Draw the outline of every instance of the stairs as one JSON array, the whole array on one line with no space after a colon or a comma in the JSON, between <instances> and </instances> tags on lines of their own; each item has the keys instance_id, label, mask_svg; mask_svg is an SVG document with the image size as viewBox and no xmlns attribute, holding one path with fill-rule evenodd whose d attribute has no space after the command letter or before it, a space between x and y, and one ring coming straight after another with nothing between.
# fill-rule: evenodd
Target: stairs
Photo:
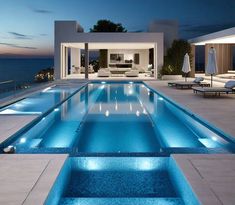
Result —
<instances>
[{"instance_id":1,"label":"stairs","mask_svg":"<svg viewBox=\"0 0 235 205\"><path fill-rule=\"evenodd\" d=\"M178 198L62 198L60 205L135 205L133 204L138 205L184 205L182 199Z\"/></svg>"}]
</instances>

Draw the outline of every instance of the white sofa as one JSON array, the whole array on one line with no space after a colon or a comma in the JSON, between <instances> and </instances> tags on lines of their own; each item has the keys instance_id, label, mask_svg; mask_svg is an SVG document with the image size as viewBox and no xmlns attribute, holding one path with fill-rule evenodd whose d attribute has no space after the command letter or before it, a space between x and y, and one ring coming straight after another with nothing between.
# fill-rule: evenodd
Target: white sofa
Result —
<instances>
[{"instance_id":1,"label":"white sofa","mask_svg":"<svg viewBox=\"0 0 235 205\"><path fill-rule=\"evenodd\" d=\"M94 73L94 70L92 65L89 65L88 70L89 73ZM80 67L80 73L85 73L85 67Z\"/></svg>"},{"instance_id":2,"label":"white sofa","mask_svg":"<svg viewBox=\"0 0 235 205\"><path fill-rule=\"evenodd\" d=\"M140 74L141 73L145 73L147 69L145 69L142 67L138 65L134 65L132 69L133 70L138 70Z\"/></svg>"},{"instance_id":3,"label":"white sofa","mask_svg":"<svg viewBox=\"0 0 235 205\"><path fill-rule=\"evenodd\" d=\"M109 68L109 71L113 74L123 74L128 71L131 71L131 68Z\"/></svg>"},{"instance_id":4,"label":"white sofa","mask_svg":"<svg viewBox=\"0 0 235 205\"><path fill-rule=\"evenodd\" d=\"M125 76L128 77L138 77L139 75L139 71L137 70L130 70L132 71L125 72Z\"/></svg>"},{"instance_id":5,"label":"white sofa","mask_svg":"<svg viewBox=\"0 0 235 205\"><path fill-rule=\"evenodd\" d=\"M111 75L111 73L108 68L102 68L98 70L98 72L97 76L100 77L110 77Z\"/></svg>"}]
</instances>

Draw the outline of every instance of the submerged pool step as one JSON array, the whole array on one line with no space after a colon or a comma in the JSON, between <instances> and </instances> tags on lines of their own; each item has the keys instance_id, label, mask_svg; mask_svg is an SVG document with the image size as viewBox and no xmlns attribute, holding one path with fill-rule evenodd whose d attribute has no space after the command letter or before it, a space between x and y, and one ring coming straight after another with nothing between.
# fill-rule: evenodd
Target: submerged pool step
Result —
<instances>
[{"instance_id":1,"label":"submerged pool step","mask_svg":"<svg viewBox=\"0 0 235 205\"><path fill-rule=\"evenodd\" d=\"M174 198L178 197L174 189L167 171L159 170L149 171L133 171L114 170L110 171L75 171L71 172L71 176L69 184L63 197L74 198L114 198L118 197L122 198L124 197L143 198Z\"/></svg>"},{"instance_id":2,"label":"submerged pool step","mask_svg":"<svg viewBox=\"0 0 235 205\"><path fill-rule=\"evenodd\" d=\"M60 205L106 205L152 205L184 205L184 204L181 198L62 198L60 202Z\"/></svg>"}]
</instances>

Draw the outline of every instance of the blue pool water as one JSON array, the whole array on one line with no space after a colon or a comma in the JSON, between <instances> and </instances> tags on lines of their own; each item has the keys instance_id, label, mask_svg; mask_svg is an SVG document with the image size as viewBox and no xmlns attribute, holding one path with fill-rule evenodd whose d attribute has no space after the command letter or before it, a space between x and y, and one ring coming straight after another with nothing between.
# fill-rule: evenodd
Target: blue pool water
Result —
<instances>
[{"instance_id":1,"label":"blue pool water","mask_svg":"<svg viewBox=\"0 0 235 205\"><path fill-rule=\"evenodd\" d=\"M77 90L77 88L75 87L58 86L54 86L52 87L48 87L41 91L34 94L15 103L0 109L0 115L8 114L27 114L41 114L47 111L47 110L71 95L71 94Z\"/></svg>"},{"instance_id":2,"label":"blue pool water","mask_svg":"<svg viewBox=\"0 0 235 205\"><path fill-rule=\"evenodd\" d=\"M21 153L28 153L32 152L43 153L69 153L73 154L80 153L157 153L161 154L180 153L225 153L234 151L234 143L206 125L200 122L191 115L179 108L157 93L152 91L142 83L90 83L54 110L49 114L39 119L37 123L14 138L9 144L16 146L16 152ZM22 107L24 112L34 110L37 106L32 107ZM9 145L5 142L4 146Z\"/></svg>"},{"instance_id":3,"label":"blue pool water","mask_svg":"<svg viewBox=\"0 0 235 205\"><path fill-rule=\"evenodd\" d=\"M123 204L132 205L136 204L145 205L155 204L162 205L197 205L199 204L189 185L183 177L178 173L179 169L172 159L167 157L163 158L159 157L72 157L67 160L50 193L46 201L46 205L73 205L77 204L84 205L94 205L92 204L105 205Z\"/></svg>"}]
</instances>

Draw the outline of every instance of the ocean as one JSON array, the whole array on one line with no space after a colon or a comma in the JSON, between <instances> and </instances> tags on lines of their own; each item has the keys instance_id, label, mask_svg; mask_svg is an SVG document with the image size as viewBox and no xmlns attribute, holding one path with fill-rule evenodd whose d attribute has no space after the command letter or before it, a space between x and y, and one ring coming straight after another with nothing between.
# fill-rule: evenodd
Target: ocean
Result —
<instances>
[{"instance_id":1,"label":"ocean","mask_svg":"<svg viewBox=\"0 0 235 205\"><path fill-rule=\"evenodd\" d=\"M0 59L0 82L5 81L12 80L16 81L17 84L29 83L33 83L34 81L34 77L37 72L41 70L49 67L53 67L54 63L54 59L52 58L45 58L41 59L31 58L7 58L5 59Z\"/></svg>"}]
</instances>

